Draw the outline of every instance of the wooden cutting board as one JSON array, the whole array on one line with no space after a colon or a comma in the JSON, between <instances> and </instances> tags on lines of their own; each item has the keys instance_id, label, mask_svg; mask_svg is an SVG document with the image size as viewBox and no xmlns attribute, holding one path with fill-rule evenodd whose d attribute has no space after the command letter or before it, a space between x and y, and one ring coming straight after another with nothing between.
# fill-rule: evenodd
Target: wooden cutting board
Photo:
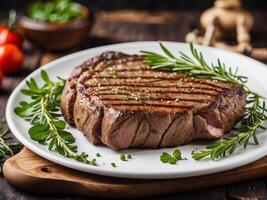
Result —
<instances>
[{"instance_id":1,"label":"wooden cutting board","mask_svg":"<svg viewBox=\"0 0 267 200\"><path fill-rule=\"evenodd\" d=\"M5 178L15 187L28 192L42 194L48 193L65 194L72 194L97 197L112 198L122 198L145 197L155 195L189 191L194 190L201 189L239 182L267 175L267 157L246 166L231 170L215 174L189 178L174 179L154 180L144 180L116 178L102 176L85 173L70 169L56 164L38 156L29 150L24 148L20 153L8 159L4 164L3 170Z\"/></svg>"}]
</instances>

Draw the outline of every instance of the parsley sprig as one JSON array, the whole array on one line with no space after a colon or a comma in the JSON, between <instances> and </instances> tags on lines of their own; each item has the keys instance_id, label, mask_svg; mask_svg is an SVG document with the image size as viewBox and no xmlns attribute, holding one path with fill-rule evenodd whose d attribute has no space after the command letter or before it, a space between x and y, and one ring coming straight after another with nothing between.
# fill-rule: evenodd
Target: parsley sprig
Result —
<instances>
[{"instance_id":1,"label":"parsley sprig","mask_svg":"<svg viewBox=\"0 0 267 200\"><path fill-rule=\"evenodd\" d=\"M164 163L172 164L176 164L178 160L182 160L182 158L181 153L179 149L175 149L172 154L171 156L169 153L165 152L162 153L160 157L161 162Z\"/></svg>"},{"instance_id":2,"label":"parsley sprig","mask_svg":"<svg viewBox=\"0 0 267 200\"><path fill-rule=\"evenodd\" d=\"M65 81L60 78L58 82L53 82L49 79L48 75L45 71L41 71L41 77L44 82L44 86L39 87L36 82L33 78L26 82L28 88L21 90L22 94L32 97L29 102L21 101L18 107L15 108L15 113L19 116L30 122L32 125L28 132L31 139L38 142L42 144L48 145L48 149L51 151L54 151L62 155L76 160L85 163L89 164L96 165L96 159L89 160L87 154L83 152L78 154L77 146L74 145L75 139L70 132L66 131L66 122L60 119L61 115L59 106L61 94L65 83Z\"/></svg>"},{"instance_id":3,"label":"parsley sprig","mask_svg":"<svg viewBox=\"0 0 267 200\"><path fill-rule=\"evenodd\" d=\"M246 85L248 78L238 74L238 69L234 70L231 68L226 68L224 64L218 59L216 64L208 65L201 52L199 52L194 47L192 43L190 44L190 48L192 56L188 56L181 52L178 57L174 56L161 42L160 46L165 55L161 55L153 52L145 51L141 51L145 57L144 63L150 65L152 69L169 69L175 72L183 73L189 76L206 79L218 80L233 83L242 86L245 90L247 99L246 110L241 124L229 137L225 137L218 141L206 147L206 150L194 151L192 152L192 156L196 161L207 157L213 160L232 154L236 149L239 146L246 148L251 138L252 138L255 144L259 144L257 137L258 129L265 129L262 124L267 120L267 110L265 104L264 97L249 89Z\"/></svg>"}]
</instances>

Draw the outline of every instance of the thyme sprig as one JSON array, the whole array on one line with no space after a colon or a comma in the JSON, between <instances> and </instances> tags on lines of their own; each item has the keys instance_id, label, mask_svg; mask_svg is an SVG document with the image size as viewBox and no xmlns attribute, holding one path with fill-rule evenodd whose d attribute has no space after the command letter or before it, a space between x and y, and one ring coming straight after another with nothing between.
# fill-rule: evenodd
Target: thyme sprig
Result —
<instances>
[{"instance_id":1,"label":"thyme sprig","mask_svg":"<svg viewBox=\"0 0 267 200\"><path fill-rule=\"evenodd\" d=\"M2 168L5 161L10 157L14 155L20 151L22 147L22 146L20 143L16 142L12 142L11 139L12 139L10 136L11 133L9 129L8 128L4 128L4 122L5 122L2 118L0 121L0 172L2 175Z\"/></svg>"},{"instance_id":2,"label":"thyme sprig","mask_svg":"<svg viewBox=\"0 0 267 200\"><path fill-rule=\"evenodd\" d=\"M206 146L206 150L192 151L192 156L196 161L207 157L213 160L232 154L236 149L239 146L246 148L251 138L252 138L255 144L259 144L256 133L257 135L258 129L265 129L263 122L267 120L267 110L265 104L264 97L249 89L246 84L249 78L238 74L238 67L235 71L230 68L226 68L224 64L218 59L216 64L208 65L204 58L202 53L197 51L191 42L190 47L192 57L188 56L181 52L178 57L174 56L161 42L160 46L165 55L161 55L153 52L145 51L141 51L145 57L144 63L148 64L153 69L168 69L174 72L184 73L189 76L193 76L198 78L224 81L240 85L245 89L247 100L245 113L240 125L229 137L225 137L214 143Z\"/></svg>"},{"instance_id":3,"label":"thyme sprig","mask_svg":"<svg viewBox=\"0 0 267 200\"><path fill-rule=\"evenodd\" d=\"M75 139L70 132L66 131L66 122L60 119L61 115L59 106L61 94L64 86L65 82L64 80L60 79L56 82L52 82L49 78L47 73L42 70L41 73L41 77L44 82L43 86L39 87L36 82L33 78L26 82L28 89L22 89L21 92L23 94L31 97L31 100L29 102L21 101L18 107L15 108L15 113L19 116L30 122L32 126L28 131L29 134L32 140L36 141L42 144L48 145L48 149L51 151L54 151L66 157L71 158L84 163L89 164L95 165L96 163L95 159L89 160L87 154L83 152L78 154L77 146L74 145Z\"/></svg>"}]
</instances>

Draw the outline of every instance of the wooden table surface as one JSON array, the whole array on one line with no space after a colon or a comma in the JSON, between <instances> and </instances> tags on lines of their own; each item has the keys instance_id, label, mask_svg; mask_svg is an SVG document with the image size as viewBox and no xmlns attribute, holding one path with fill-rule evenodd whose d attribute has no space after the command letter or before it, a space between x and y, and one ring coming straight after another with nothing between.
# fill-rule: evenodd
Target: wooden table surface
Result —
<instances>
[{"instance_id":1,"label":"wooden table surface","mask_svg":"<svg viewBox=\"0 0 267 200\"><path fill-rule=\"evenodd\" d=\"M13 75L7 76L0 91L0 117L4 117L6 103L9 96L18 83L35 69L52 60L67 54L83 49L109 44L131 41L161 40L178 41L184 41L185 34L195 26L200 14L198 11L168 12L169 11L149 13L145 11L133 11L121 10L119 11L100 11L96 13L96 20L94 26L88 39L80 46L64 52L51 53L36 47L26 41L23 46L26 56L24 67L22 71ZM200 191L156 197L150 199L195 199L199 200L216 199L267 199L266 177L261 177L263 178L232 185ZM2 177L0 179L0 199L19 199L23 200L52 199L69 199L67 200L87 199L82 197L68 196L38 196L19 191L14 188ZM254 11L254 13L256 23L253 32L254 44L259 47L267 46L267 21L267 12L263 11Z\"/></svg>"}]
</instances>

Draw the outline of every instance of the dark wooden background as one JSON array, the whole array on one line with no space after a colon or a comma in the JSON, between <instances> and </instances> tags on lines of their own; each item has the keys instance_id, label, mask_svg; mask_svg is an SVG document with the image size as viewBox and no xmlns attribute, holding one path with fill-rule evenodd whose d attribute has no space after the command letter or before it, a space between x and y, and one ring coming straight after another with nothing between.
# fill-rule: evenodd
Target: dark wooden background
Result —
<instances>
[{"instance_id":1,"label":"dark wooden background","mask_svg":"<svg viewBox=\"0 0 267 200\"><path fill-rule=\"evenodd\" d=\"M88 6L94 10L106 10L123 9L128 8L126 9L160 10L198 10L202 10L207 8L207 7L212 5L213 0L76 0L76 1ZM25 7L28 3L34 0L0 0L0 10L5 10L13 8L18 9L22 7ZM251 9L260 9L262 10L267 8L267 4L266 0L243 0L244 7Z\"/></svg>"},{"instance_id":2,"label":"dark wooden background","mask_svg":"<svg viewBox=\"0 0 267 200\"><path fill-rule=\"evenodd\" d=\"M9 96L18 83L22 80L35 69L52 60L61 56L83 49L103 45L121 42L149 40L157 40L184 41L185 34L194 27L198 25L197 21L200 14L199 9L188 11L180 9L179 11L172 9L172 11L164 11L157 9L153 11L139 10L134 9L128 10L133 4L129 1L128 7L119 10L110 9L112 6L105 4L112 4L111 1L96 0L94 1L88 1L88 5L92 2L103 5L104 11L99 8L95 9L96 20L90 35L88 39L79 46L63 52L48 52L37 47L26 41L23 46L26 57L23 70L13 75L6 76L2 87L0 90L0 117L4 117L5 106ZM232 185L200 191L191 192L151 198L152 199L174 199L194 199L198 200L215 199L267 199L266 177L261 177L263 178ZM254 5L251 0L245 2L252 8L261 7L261 9L252 9L256 23L253 32L253 44L257 46L267 46L267 21L267 10L262 9L267 4L266 1L262 8L260 4ZM49 199L69 200L86 199L82 197L66 196L38 196L25 193L17 190L10 185L4 178L0 178L0 199L19 199L28 200ZM22 0L17 1L11 0L0 0L1 10L0 17L3 17L7 10L2 8L10 8L12 6L18 7L28 1ZM211 1L205 0L193 0L189 2L197 3L200 9L204 8L204 5L210 5ZM188 3L190 0L184 1L181 0L179 4L185 8L194 8L195 5L190 7ZM148 1L140 0L140 7L147 5L146 2L153 2L149 0ZM151 6L159 7L159 5L148 4ZM171 6L164 3L165 6ZM203 6L200 2L204 2ZM178 6L178 3L173 3Z\"/></svg>"}]
</instances>

